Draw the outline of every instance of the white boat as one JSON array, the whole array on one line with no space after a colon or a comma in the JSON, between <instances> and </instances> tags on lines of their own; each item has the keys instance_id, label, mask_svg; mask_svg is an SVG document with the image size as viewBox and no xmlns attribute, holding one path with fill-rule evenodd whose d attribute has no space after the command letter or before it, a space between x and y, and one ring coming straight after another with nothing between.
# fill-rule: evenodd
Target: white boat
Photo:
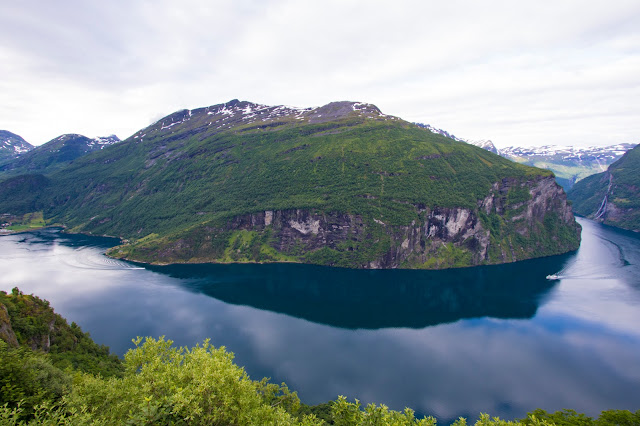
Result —
<instances>
[{"instance_id":1,"label":"white boat","mask_svg":"<svg viewBox=\"0 0 640 426\"><path fill-rule=\"evenodd\" d=\"M556 274L550 274L552 275L548 275L547 274L546 279L551 280L557 280L561 278Z\"/></svg>"}]
</instances>

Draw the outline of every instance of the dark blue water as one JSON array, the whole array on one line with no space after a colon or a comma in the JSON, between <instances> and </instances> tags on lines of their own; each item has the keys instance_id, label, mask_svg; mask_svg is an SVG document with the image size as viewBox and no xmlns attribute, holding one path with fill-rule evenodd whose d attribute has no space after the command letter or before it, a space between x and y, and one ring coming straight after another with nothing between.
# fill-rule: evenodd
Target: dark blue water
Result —
<instances>
[{"instance_id":1,"label":"dark blue water","mask_svg":"<svg viewBox=\"0 0 640 426\"><path fill-rule=\"evenodd\" d=\"M583 244L577 253L505 265L442 271L360 271L290 264L270 265L187 265L148 267L108 259L101 254L116 240L60 234L56 229L0 237L0 289L8 291L15 286L49 300L58 313L79 324L97 340L121 355L131 346L132 337L165 335L180 345L192 345L210 337L215 345L228 347L253 378L270 377L276 382L285 381L308 404L320 403L343 395L400 409L407 406L445 421L461 416L476 417L480 411L507 418L520 417L537 407L552 411L569 407L592 415L606 409L640 409L640 238L636 235L579 219L583 227ZM546 280L547 274L559 273L560 280Z\"/></svg>"}]
</instances>

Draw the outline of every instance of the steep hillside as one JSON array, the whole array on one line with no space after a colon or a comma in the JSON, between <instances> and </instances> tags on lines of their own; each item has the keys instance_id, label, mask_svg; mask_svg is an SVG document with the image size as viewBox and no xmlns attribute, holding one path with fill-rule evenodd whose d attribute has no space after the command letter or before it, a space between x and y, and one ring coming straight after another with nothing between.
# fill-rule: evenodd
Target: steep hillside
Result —
<instances>
[{"instance_id":1,"label":"steep hillside","mask_svg":"<svg viewBox=\"0 0 640 426\"><path fill-rule=\"evenodd\" d=\"M0 212L15 213L18 207L44 211L45 218L66 224L72 231L122 236L126 244L112 251L112 255L156 263L199 262L291 261L364 268L437 268L506 262L564 252L578 248L579 230L562 189L555 184L552 173L514 163L479 148L431 133L397 118L384 115L372 104L336 102L317 108L301 109L234 101L209 107L176 112L140 131L127 140L81 158L57 172L42 176L17 177L0 184ZM35 187L41 181L43 190L17 194L13 188Z\"/></svg>"},{"instance_id":2,"label":"steep hillside","mask_svg":"<svg viewBox=\"0 0 640 426\"><path fill-rule=\"evenodd\" d=\"M115 134L107 137L90 138L76 134L65 134L42 145L34 148L10 161L6 162L0 166L0 177L5 176L29 173L49 173L62 167L82 156L120 141Z\"/></svg>"},{"instance_id":3,"label":"steep hillside","mask_svg":"<svg viewBox=\"0 0 640 426\"><path fill-rule=\"evenodd\" d=\"M640 231L640 145L638 145L613 164L611 164L606 172L590 176L577 183L568 194L574 205L575 211L579 214L601 221L607 224L630 230Z\"/></svg>"},{"instance_id":4,"label":"steep hillside","mask_svg":"<svg viewBox=\"0 0 640 426\"><path fill-rule=\"evenodd\" d=\"M34 147L18 135L5 130L0 130L0 165L33 149Z\"/></svg>"}]
</instances>

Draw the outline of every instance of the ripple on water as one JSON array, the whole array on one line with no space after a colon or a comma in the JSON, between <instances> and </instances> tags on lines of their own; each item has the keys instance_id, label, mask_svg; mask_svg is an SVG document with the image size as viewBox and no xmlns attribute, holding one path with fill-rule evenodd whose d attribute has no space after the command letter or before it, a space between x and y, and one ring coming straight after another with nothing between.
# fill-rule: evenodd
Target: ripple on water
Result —
<instances>
[{"instance_id":1,"label":"ripple on water","mask_svg":"<svg viewBox=\"0 0 640 426\"><path fill-rule=\"evenodd\" d=\"M104 255L102 251L94 247L80 247L70 252L59 260L64 264L71 267L79 269L104 270L121 270L144 269L116 259L112 259Z\"/></svg>"}]
</instances>

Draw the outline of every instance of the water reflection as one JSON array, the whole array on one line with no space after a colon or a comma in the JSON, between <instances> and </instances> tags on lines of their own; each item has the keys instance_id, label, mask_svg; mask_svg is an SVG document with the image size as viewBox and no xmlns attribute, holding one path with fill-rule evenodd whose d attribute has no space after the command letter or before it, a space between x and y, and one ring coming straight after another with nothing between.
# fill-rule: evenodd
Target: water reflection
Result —
<instances>
[{"instance_id":1,"label":"water reflection","mask_svg":"<svg viewBox=\"0 0 640 426\"><path fill-rule=\"evenodd\" d=\"M251 306L341 328L378 329L388 327L400 327L419 328L457 321L461 319L488 316L498 318L530 318L534 316L541 301L556 282L545 279L546 275L563 267L570 254L508 265L441 271L422 271L402 270L368 271L288 264L264 265L194 265L152 266L147 269L184 280L183 287L229 303Z\"/></svg>"}]
</instances>

